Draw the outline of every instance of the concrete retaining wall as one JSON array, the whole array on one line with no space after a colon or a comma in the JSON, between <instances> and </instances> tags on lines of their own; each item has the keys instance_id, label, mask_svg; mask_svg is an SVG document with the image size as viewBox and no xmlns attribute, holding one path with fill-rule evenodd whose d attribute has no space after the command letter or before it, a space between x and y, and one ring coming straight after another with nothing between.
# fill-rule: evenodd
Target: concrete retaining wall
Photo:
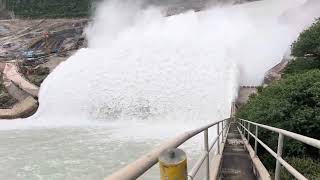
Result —
<instances>
[{"instance_id":1,"label":"concrete retaining wall","mask_svg":"<svg viewBox=\"0 0 320 180\"><path fill-rule=\"evenodd\" d=\"M33 84L28 81L19 73L18 68L17 66L11 63L6 63L4 68L3 73L5 78L11 81L25 91L34 97L38 97L39 89L40 88Z\"/></svg>"},{"instance_id":2,"label":"concrete retaining wall","mask_svg":"<svg viewBox=\"0 0 320 180\"><path fill-rule=\"evenodd\" d=\"M5 80L4 85L8 92L11 96L19 101L23 101L25 99L29 96L30 96L30 95L21 89L13 83L10 81L6 81Z\"/></svg>"},{"instance_id":3,"label":"concrete retaining wall","mask_svg":"<svg viewBox=\"0 0 320 180\"><path fill-rule=\"evenodd\" d=\"M4 85L11 96L19 101L19 102L14 105L11 109L0 109L0 119L10 119L23 118L31 116L37 109L38 107L38 103L36 99L35 99L38 95L39 88L33 84L27 81L18 71L18 67L11 63L0 63L0 71L4 73L3 74Z\"/></svg>"},{"instance_id":4,"label":"concrete retaining wall","mask_svg":"<svg viewBox=\"0 0 320 180\"><path fill-rule=\"evenodd\" d=\"M9 119L24 118L29 116L33 114L36 110L38 106L38 104L36 100L32 97L30 96L28 97L22 101L19 102L12 107L14 108L8 109L0 109L0 118L3 119Z\"/></svg>"},{"instance_id":5,"label":"concrete retaining wall","mask_svg":"<svg viewBox=\"0 0 320 180\"><path fill-rule=\"evenodd\" d=\"M250 95L258 93L257 92L257 87L253 86L241 86L238 93L238 98L236 102L236 105L239 106L246 104L249 99Z\"/></svg>"}]
</instances>

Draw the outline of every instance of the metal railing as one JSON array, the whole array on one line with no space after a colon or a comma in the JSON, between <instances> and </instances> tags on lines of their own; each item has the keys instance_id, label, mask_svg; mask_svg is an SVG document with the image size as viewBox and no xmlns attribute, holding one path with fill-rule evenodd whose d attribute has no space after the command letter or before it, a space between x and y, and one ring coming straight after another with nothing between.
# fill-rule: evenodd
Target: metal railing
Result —
<instances>
[{"instance_id":1,"label":"metal railing","mask_svg":"<svg viewBox=\"0 0 320 180\"><path fill-rule=\"evenodd\" d=\"M286 136L304 143L317 148L320 149L320 140L315 139L311 138L291 132L281 129L272 127L265 125L260 124L249 121L248 120L238 119L239 120L238 124L240 125L239 131L244 135L245 138L247 131L247 139L249 143L250 138L250 134L255 140L254 149L256 155L257 153L257 147L258 143L263 147L276 159L275 180L280 180L280 167L281 165L287 169L289 173L290 173L296 178L299 180L307 180L307 178L305 177L293 167L282 158L283 144L284 136ZM278 137L278 143L277 152L275 152L268 146L258 138L258 129L259 127L279 134ZM250 125L256 126L255 127L255 134L253 134L250 130Z\"/></svg>"},{"instance_id":2,"label":"metal railing","mask_svg":"<svg viewBox=\"0 0 320 180\"><path fill-rule=\"evenodd\" d=\"M193 179L197 174L202 165L206 162L205 180L210 180L209 169L210 171L209 154L217 142L217 153L220 153L220 143L223 142L227 134L231 118L227 118L229 119L222 120L191 131L186 132L164 143L159 147L155 149L146 155L142 157L130 164L114 173L106 178L106 180L123 180L136 179L142 175L146 172L156 164L161 153L165 150L178 147L193 137L203 132L204 136L204 151L191 170L188 174L188 179ZM217 126L217 138L216 136L209 146L209 138L208 136L210 127L211 128L215 126Z\"/></svg>"}]
</instances>

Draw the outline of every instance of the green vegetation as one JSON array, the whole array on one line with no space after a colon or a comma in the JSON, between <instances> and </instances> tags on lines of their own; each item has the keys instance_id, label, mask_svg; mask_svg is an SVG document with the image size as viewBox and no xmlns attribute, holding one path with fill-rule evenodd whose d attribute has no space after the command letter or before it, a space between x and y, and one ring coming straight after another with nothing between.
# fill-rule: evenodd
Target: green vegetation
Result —
<instances>
[{"instance_id":1,"label":"green vegetation","mask_svg":"<svg viewBox=\"0 0 320 180\"><path fill-rule=\"evenodd\" d=\"M302 58L297 58L293 61L291 61L283 72L282 76L285 77L295 74L299 74L306 72L310 70L313 70L320 69L320 62L318 58L306 58L300 57Z\"/></svg>"},{"instance_id":2,"label":"green vegetation","mask_svg":"<svg viewBox=\"0 0 320 180\"><path fill-rule=\"evenodd\" d=\"M39 86L41 86L42 82L44 81L49 74L50 72L49 68L45 67L37 67L39 68L35 69L33 74L27 76L27 77L30 81L31 82L36 85Z\"/></svg>"},{"instance_id":3,"label":"green vegetation","mask_svg":"<svg viewBox=\"0 0 320 180\"><path fill-rule=\"evenodd\" d=\"M306 30L302 33L301 34L297 41L293 43L292 48L292 55L296 56L297 57L302 57L308 54L311 55L320 56L320 20L317 20L310 28Z\"/></svg>"},{"instance_id":4,"label":"green vegetation","mask_svg":"<svg viewBox=\"0 0 320 180\"><path fill-rule=\"evenodd\" d=\"M320 163L310 158L299 158L293 157L286 160L294 167L300 172L303 172L303 175L307 177L308 177L309 180L319 180L320 174L320 170L319 172L320 167ZM293 176L282 167L281 174L281 180L288 180L295 179Z\"/></svg>"},{"instance_id":5,"label":"green vegetation","mask_svg":"<svg viewBox=\"0 0 320 180\"><path fill-rule=\"evenodd\" d=\"M252 96L246 105L242 106L237 113L237 117L284 129L310 137L320 139L320 21L318 20L311 28L303 32L298 39L292 46L292 55L300 57L289 63L283 72L281 80L273 82L267 88L258 88L258 95ZM285 138L283 155L288 162L310 179L320 179L320 152L319 150L289 138ZM278 135L269 131L260 130L258 136L276 152L277 142ZM275 159L265 151L263 147L258 147L259 156L268 169L273 173L275 166ZM295 179L284 169L281 175L283 180L291 179Z\"/></svg>"},{"instance_id":6,"label":"green vegetation","mask_svg":"<svg viewBox=\"0 0 320 180\"><path fill-rule=\"evenodd\" d=\"M90 13L92 0L7 0L7 9L14 11L15 15L20 17L31 18L52 18L75 17L87 17Z\"/></svg>"},{"instance_id":7,"label":"green vegetation","mask_svg":"<svg viewBox=\"0 0 320 180\"><path fill-rule=\"evenodd\" d=\"M253 120L257 122L281 128L307 136L320 139L320 70L312 70L307 72L290 76L272 84L268 87L264 88L258 95L250 99L247 105L243 106L238 112L237 116L246 119ZM302 156L307 153L320 156L319 151L311 152L311 149L299 145L288 139L292 143L285 143L284 149L287 155L297 155ZM269 137L270 134L266 134L266 143L275 146L277 142L275 137Z\"/></svg>"},{"instance_id":8,"label":"green vegetation","mask_svg":"<svg viewBox=\"0 0 320 180\"><path fill-rule=\"evenodd\" d=\"M1 81L0 79L0 108L9 108L17 102L13 97L9 95L3 83L2 77L0 77Z\"/></svg>"},{"instance_id":9,"label":"green vegetation","mask_svg":"<svg viewBox=\"0 0 320 180\"><path fill-rule=\"evenodd\" d=\"M35 68L22 66L20 68L20 72L32 83L38 86L41 86L42 83L46 78L49 74L50 73L50 69L48 67L44 67L40 66Z\"/></svg>"}]
</instances>

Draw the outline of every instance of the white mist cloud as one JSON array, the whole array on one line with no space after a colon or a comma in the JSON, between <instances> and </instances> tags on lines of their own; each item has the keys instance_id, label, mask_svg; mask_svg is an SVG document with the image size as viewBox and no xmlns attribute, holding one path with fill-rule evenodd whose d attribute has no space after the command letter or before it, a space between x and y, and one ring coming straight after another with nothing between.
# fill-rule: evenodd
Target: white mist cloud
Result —
<instances>
[{"instance_id":1,"label":"white mist cloud","mask_svg":"<svg viewBox=\"0 0 320 180\"><path fill-rule=\"evenodd\" d=\"M165 121L190 123L197 127L202 123L210 122L214 119L221 119L229 116L230 110L230 105L237 93L238 84L255 85L260 83L265 72L279 61L302 30L309 25L316 15L312 13L302 18L309 21L295 21L288 14L304 5L305 0L269 0L233 6L229 5L214 7L198 13L190 11L174 16L164 17L163 9L156 6L145 6L140 3L108 1L100 5L93 22L86 30L89 41L89 48L81 50L60 66L47 78L42 86L39 99L40 105L38 112L33 118L38 118L38 122L58 124L62 123L77 124L81 121L103 120L108 122L118 120L142 120L146 123L151 122L157 122L161 124Z\"/></svg>"},{"instance_id":2,"label":"white mist cloud","mask_svg":"<svg viewBox=\"0 0 320 180\"><path fill-rule=\"evenodd\" d=\"M189 48L198 50L207 49L213 52L218 51L226 53L221 61L228 59L238 64L241 72L241 84L248 85L256 85L260 83L263 78L264 72L280 61L284 53L288 51L290 45L304 28L310 25L319 12L319 5L318 1L293 0L282 0L278 1L270 0L235 6L226 5L212 8L203 12L196 13L188 12L168 18L163 17L163 9L153 7L141 10L141 1L128 2L124 3L121 1L106 1L101 5L95 17L94 22L87 30L90 48L105 48L110 47L112 43L125 43L134 44L133 40L141 41L152 44L156 42L165 46L174 42L185 44L189 44ZM174 3L180 4L193 2L182 0ZM230 0L230 5L234 2Z\"/></svg>"}]
</instances>

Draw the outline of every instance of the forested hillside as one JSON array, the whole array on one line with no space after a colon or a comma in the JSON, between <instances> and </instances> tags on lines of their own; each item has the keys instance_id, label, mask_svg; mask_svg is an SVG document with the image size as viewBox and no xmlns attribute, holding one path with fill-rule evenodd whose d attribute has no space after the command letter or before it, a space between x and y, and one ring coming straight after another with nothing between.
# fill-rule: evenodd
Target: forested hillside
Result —
<instances>
[{"instance_id":1,"label":"forested hillside","mask_svg":"<svg viewBox=\"0 0 320 180\"><path fill-rule=\"evenodd\" d=\"M91 11L91 5L93 0L7 0L7 9L14 12L15 15L19 17L30 18L41 18L46 17L50 18L71 17L85 17L89 15Z\"/></svg>"},{"instance_id":2,"label":"forested hillside","mask_svg":"<svg viewBox=\"0 0 320 180\"><path fill-rule=\"evenodd\" d=\"M320 139L320 37L320 22L319 20L314 23L312 27L304 31L292 46L292 55L296 56L295 60L291 61L282 74L282 79L274 82L266 88L259 88L258 94L250 98L249 102L238 111L237 116L241 118L284 129L310 137ZM320 151L317 149L288 138L286 138L284 145L284 153L285 159L294 164L294 167L301 171L305 171L308 178L316 180L320 179L320 174L318 169L320 168ZM268 133L267 131L261 131L258 136L269 145L275 149L277 145L277 135ZM261 146L259 150L259 155L269 169L273 169L275 164L274 158L269 155ZM282 179L295 179L283 170ZM306 172L307 167L312 170Z\"/></svg>"}]
</instances>

